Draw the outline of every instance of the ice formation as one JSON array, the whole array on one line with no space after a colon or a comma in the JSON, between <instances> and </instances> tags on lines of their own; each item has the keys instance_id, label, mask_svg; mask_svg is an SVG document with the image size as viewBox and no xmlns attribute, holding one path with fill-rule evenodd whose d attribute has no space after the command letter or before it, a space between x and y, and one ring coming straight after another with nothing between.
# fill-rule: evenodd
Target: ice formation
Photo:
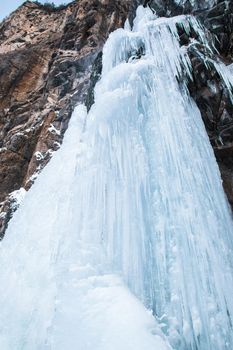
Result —
<instances>
[{"instance_id":1,"label":"ice formation","mask_svg":"<svg viewBox=\"0 0 233 350\"><path fill-rule=\"evenodd\" d=\"M185 50L180 48L177 23L188 30L192 27L203 41L202 30L193 18L182 16L171 19L156 19L150 10L139 7L132 32L127 26L112 33L104 48L102 77L95 88L95 103L88 114L84 106L78 106L74 112L63 144L40 175L13 218L0 248L0 350L145 350L233 350L232 316L233 306L232 218L222 187L219 171L198 108L190 97L182 76L190 73L190 63ZM230 70L224 69L223 79L228 83Z\"/></svg>"}]
</instances>

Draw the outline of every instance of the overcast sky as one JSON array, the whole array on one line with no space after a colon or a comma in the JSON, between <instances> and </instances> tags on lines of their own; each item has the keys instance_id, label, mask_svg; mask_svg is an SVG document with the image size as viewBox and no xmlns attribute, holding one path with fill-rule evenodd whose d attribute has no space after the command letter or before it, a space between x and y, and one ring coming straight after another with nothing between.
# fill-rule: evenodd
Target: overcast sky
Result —
<instances>
[{"instance_id":1,"label":"overcast sky","mask_svg":"<svg viewBox=\"0 0 233 350\"><path fill-rule=\"evenodd\" d=\"M7 16L25 1L26 0L0 0L0 21L5 17ZM59 5L65 3L71 2L71 0L42 0L39 2L43 3L48 2L53 2L57 5Z\"/></svg>"}]
</instances>

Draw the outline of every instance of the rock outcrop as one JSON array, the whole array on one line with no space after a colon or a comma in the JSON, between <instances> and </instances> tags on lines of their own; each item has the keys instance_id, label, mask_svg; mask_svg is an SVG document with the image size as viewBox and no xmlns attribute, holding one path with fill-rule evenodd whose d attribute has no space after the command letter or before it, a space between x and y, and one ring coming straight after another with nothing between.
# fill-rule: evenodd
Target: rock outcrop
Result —
<instances>
[{"instance_id":1,"label":"rock outcrop","mask_svg":"<svg viewBox=\"0 0 233 350\"><path fill-rule=\"evenodd\" d=\"M225 86L211 63L207 67L206 63L193 46L189 51L189 55L192 63L193 79L189 84L189 91L196 102L201 112L203 120L217 159L223 180L223 184L230 203L233 209L233 100L229 93L229 89ZM171 16L183 14L193 14L203 25L206 30L206 37L212 42L216 49L215 59L217 57L228 66L228 69L233 71L233 2L226 0L183 0L179 1L173 0L147 0L143 3L148 5L161 16ZM187 46L188 40L186 33L181 33L181 43ZM203 51L203 58L207 54ZM198 50L203 50L199 46Z\"/></svg>"},{"instance_id":2,"label":"rock outcrop","mask_svg":"<svg viewBox=\"0 0 233 350\"><path fill-rule=\"evenodd\" d=\"M79 102L85 102L89 106L93 101L92 91L101 69L101 52L103 45L111 31L123 26L129 12L131 1L127 0L77 0L68 5L55 8L51 6L44 6L36 2L27 1L0 24L0 170L0 237L4 232L8 221L16 207L15 199L20 188L29 189L37 175L50 159L53 152L59 148L61 142L75 104Z\"/></svg>"},{"instance_id":3,"label":"rock outcrop","mask_svg":"<svg viewBox=\"0 0 233 350\"><path fill-rule=\"evenodd\" d=\"M76 0L67 5L56 8L36 2L27 1L0 24L0 189L0 237L4 234L7 223L17 206L16 199L21 197L24 189L28 190L40 172L60 145L74 107L79 102L85 103L89 109L93 101L93 88L101 73L101 54L103 45L110 32L123 25L127 17L132 21L135 10L138 4L148 5L160 15L171 16L186 13L192 13L204 24L216 47L222 60L229 65L233 60L233 6L230 1L200 0L193 1L185 0L178 1L172 0ZM201 59L190 49L190 56L193 67L193 80L189 84L189 89L201 111L205 125L219 163L225 189L231 204L233 205L233 108L228 91L215 71L207 68ZM186 36L181 32L181 41L185 44Z\"/></svg>"}]
</instances>

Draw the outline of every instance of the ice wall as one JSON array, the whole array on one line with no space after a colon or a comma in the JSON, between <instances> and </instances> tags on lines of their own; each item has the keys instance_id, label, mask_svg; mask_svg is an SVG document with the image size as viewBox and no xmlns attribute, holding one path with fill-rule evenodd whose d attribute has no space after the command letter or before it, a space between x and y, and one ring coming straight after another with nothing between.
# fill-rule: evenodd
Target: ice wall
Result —
<instances>
[{"instance_id":1,"label":"ice wall","mask_svg":"<svg viewBox=\"0 0 233 350\"><path fill-rule=\"evenodd\" d=\"M95 103L88 115L83 105L76 108L61 148L41 174L12 220L0 248L0 350L68 349L87 350L220 350L233 349L232 322L233 311L232 218L222 187L219 171L199 111L189 95L185 83L185 75L190 74L190 63L184 48L180 48L177 25L181 25L188 31L192 28L203 42L203 31L192 17L181 16L171 19L156 19L150 10L139 7L133 30L119 29L111 35L104 48L102 77L95 89ZM226 81L231 82L225 69Z\"/></svg>"}]
</instances>

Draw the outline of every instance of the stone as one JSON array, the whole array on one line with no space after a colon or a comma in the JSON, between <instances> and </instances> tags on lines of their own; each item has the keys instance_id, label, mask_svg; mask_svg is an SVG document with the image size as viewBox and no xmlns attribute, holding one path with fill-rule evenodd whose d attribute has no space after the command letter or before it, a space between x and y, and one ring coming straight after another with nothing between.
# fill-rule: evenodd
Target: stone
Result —
<instances>
[{"instance_id":1,"label":"stone","mask_svg":"<svg viewBox=\"0 0 233 350\"><path fill-rule=\"evenodd\" d=\"M89 109L94 100L93 89L101 71L101 53L103 45L111 31L123 26L130 10L131 0L97 0L93 1L77 0L67 5L56 7L41 4L37 2L27 1L0 24L0 160L0 238L4 234L8 221L16 207L11 202L11 193L23 187L28 190L36 178L38 174L49 161L53 152L59 148L68 125L74 107L78 102L87 104Z\"/></svg>"}]
</instances>

